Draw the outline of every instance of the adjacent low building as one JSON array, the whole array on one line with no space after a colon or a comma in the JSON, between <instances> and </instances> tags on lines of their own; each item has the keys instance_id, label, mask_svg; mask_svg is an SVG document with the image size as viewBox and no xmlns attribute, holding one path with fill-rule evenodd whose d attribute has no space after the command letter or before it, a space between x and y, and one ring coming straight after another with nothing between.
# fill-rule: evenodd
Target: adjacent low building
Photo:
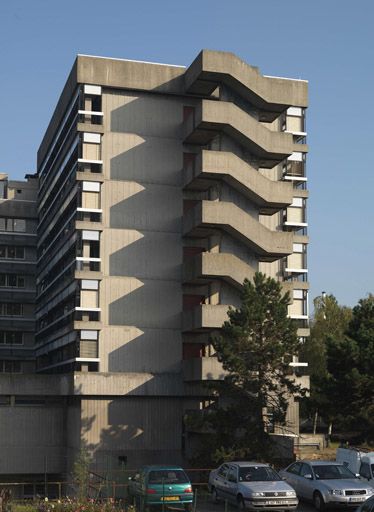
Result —
<instances>
[{"instance_id":1,"label":"adjacent low building","mask_svg":"<svg viewBox=\"0 0 374 512\"><path fill-rule=\"evenodd\" d=\"M81 445L89 448L98 471L153 462L182 463L189 455L196 432L190 432L182 421L186 411L202 412L209 397L202 383L224 376L210 343L210 335L221 327L230 305L239 306L241 283L259 270L279 280L291 294L290 316L298 323L299 337L308 336L306 203L307 199L305 110L307 106L307 81L266 76L231 53L203 50L189 67L78 55L38 151L38 178L28 179L38 185L37 213L38 227L31 237L37 250L35 323L34 375L6 375L0 382L0 400L5 400L6 424L13 426L17 412L17 393L24 398L28 413L37 410L43 424L30 418L30 431L40 431L40 456L14 460L6 470L0 455L0 474L47 474L56 478L66 475ZM288 429L298 433L298 403L290 405ZM23 445L34 454L35 438L25 436ZM3 450L11 450L4 439Z\"/></svg>"}]
</instances>

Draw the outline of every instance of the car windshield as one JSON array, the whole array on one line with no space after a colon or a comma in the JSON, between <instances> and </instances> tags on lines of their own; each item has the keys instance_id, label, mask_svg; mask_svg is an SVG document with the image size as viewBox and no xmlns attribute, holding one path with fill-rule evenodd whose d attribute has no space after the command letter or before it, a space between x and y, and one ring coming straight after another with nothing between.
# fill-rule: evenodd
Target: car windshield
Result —
<instances>
[{"instance_id":1,"label":"car windshield","mask_svg":"<svg viewBox=\"0 0 374 512\"><path fill-rule=\"evenodd\" d=\"M314 471L316 479L318 480L341 479L351 479L356 477L346 466L342 465L336 465L330 464L332 465L319 465L313 466Z\"/></svg>"},{"instance_id":2,"label":"car windshield","mask_svg":"<svg viewBox=\"0 0 374 512\"><path fill-rule=\"evenodd\" d=\"M278 481L282 479L280 477L272 468L264 466L250 466L248 467L241 467L239 470L239 480L244 482L249 481L253 482L256 481Z\"/></svg>"},{"instance_id":3,"label":"car windshield","mask_svg":"<svg viewBox=\"0 0 374 512\"><path fill-rule=\"evenodd\" d=\"M184 471L180 470L153 470L155 471L150 471L148 481L151 484L156 484L185 483L189 483L189 480L187 476Z\"/></svg>"}]
</instances>

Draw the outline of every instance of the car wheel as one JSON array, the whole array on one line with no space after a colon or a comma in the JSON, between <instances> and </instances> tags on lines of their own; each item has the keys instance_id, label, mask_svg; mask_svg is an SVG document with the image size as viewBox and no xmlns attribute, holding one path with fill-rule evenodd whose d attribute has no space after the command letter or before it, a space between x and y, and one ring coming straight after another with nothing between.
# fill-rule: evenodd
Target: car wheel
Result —
<instances>
[{"instance_id":1,"label":"car wheel","mask_svg":"<svg viewBox=\"0 0 374 512\"><path fill-rule=\"evenodd\" d=\"M245 503L243 498L240 494L237 498L237 506L239 511L244 511L245 509Z\"/></svg>"},{"instance_id":2,"label":"car wheel","mask_svg":"<svg viewBox=\"0 0 374 512\"><path fill-rule=\"evenodd\" d=\"M316 509L320 512L322 512L325 508L325 503L323 498L320 492L316 491L313 496L313 503Z\"/></svg>"},{"instance_id":3,"label":"car wheel","mask_svg":"<svg viewBox=\"0 0 374 512\"><path fill-rule=\"evenodd\" d=\"M193 506L192 508L192 503L188 503L184 505L184 510L187 512L192 512Z\"/></svg>"},{"instance_id":4,"label":"car wheel","mask_svg":"<svg viewBox=\"0 0 374 512\"><path fill-rule=\"evenodd\" d=\"M218 503L219 499L219 498L216 488L213 487L211 493L213 503Z\"/></svg>"}]
</instances>

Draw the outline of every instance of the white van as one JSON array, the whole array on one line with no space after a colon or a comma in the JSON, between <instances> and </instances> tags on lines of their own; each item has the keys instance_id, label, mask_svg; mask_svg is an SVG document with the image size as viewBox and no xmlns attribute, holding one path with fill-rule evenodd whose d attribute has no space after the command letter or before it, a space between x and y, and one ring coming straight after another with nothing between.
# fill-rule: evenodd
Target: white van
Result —
<instances>
[{"instance_id":1,"label":"white van","mask_svg":"<svg viewBox=\"0 0 374 512\"><path fill-rule=\"evenodd\" d=\"M372 487L374 487L374 452L365 451L361 449L355 448L337 448L336 458L337 462L345 464L354 474L359 474L361 479L369 482Z\"/></svg>"}]
</instances>

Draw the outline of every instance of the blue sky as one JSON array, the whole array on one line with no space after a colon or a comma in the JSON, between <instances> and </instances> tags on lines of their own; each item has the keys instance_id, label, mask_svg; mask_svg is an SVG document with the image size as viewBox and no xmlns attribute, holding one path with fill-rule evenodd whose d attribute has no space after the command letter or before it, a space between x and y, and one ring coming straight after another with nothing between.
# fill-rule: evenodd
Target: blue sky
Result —
<instances>
[{"instance_id":1,"label":"blue sky","mask_svg":"<svg viewBox=\"0 0 374 512\"><path fill-rule=\"evenodd\" d=\"M3 0L0 4L0 104L2 119L0 163L0 172L7 172L13 179L22 178L26 172L34 172L37 149L76 54L80 53L188 65L202 48L232 51L251 64L259 66L262 74L307 79L310 83L310 106L307 120L309 150L308 170L310 196L308 221L310 239L309 262L312 299L323 290L335 295L340 303L352 306L374 289L374 209L373 204L374 184L371 151L374 145L374 32L373 28L374 4L372 0L245 0L191 0L187 2L164 0Z\"/></svg>"}]
</instances>

